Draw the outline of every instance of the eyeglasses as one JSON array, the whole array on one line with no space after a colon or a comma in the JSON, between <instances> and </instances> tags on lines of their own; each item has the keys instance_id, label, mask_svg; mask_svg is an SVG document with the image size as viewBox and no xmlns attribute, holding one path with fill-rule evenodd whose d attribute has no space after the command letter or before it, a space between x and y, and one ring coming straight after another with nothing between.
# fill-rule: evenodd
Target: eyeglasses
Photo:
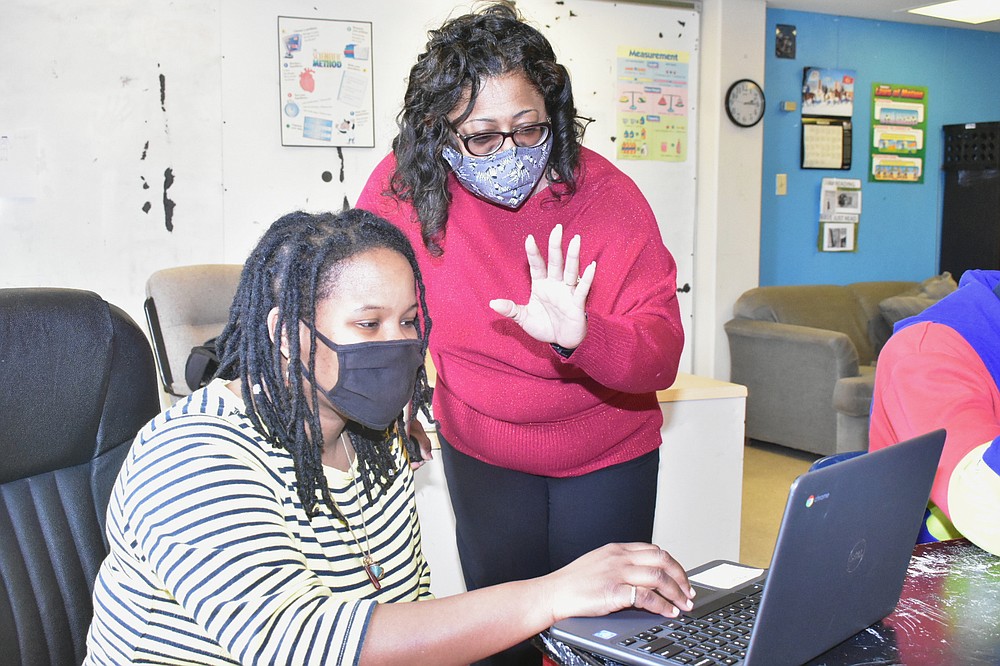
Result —
<instances>
[{"instance_id":1,"label":"eyeglasses","mask_svg":"<svg viewBox=\"0 0 1000 666\"><path fill-rule=\"evenodd\" d=\"M515 146L527 148L536 147L545 142L551 132L551 125L548 121L519 127L509 132L496 131L482 132L466 135L455 132L469 153L474 156L483 157L495 154L501 148L507 137L511 138Z\"/></svg>"}]
</instances>

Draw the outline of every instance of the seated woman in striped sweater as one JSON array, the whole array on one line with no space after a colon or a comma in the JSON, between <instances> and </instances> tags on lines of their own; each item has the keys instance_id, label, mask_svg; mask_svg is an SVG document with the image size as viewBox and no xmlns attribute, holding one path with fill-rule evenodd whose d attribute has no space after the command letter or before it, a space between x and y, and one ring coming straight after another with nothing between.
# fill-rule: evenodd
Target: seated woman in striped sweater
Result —
<instances>
[{"instance_id":1,"label":"seated woman in striped sweater","mask_svg":"<svg viewBox=\"0 0 1000 666\"><path fill-rule=\"evenodd\" d=\"M217 379L159 414L138 436L118 478L109 507L107 528L111 551L98 574L87 664L155 663L160 664L281 664L468 663L521 641L567 616L604 614L632 605L670 616L690 607L690 587L682 569L667 553L650 544L612 544L592 552L552 574L439 599L430 595L428 566L421 552L412 474L422 454L406 431L403 413L426 412L430 395L423 363L431 323L413 250L401 231L373 214L354 209L338 215L290 213L270 226L246 262L227 326L218 341L222 361Z\"/></svg>"}]
</instances>

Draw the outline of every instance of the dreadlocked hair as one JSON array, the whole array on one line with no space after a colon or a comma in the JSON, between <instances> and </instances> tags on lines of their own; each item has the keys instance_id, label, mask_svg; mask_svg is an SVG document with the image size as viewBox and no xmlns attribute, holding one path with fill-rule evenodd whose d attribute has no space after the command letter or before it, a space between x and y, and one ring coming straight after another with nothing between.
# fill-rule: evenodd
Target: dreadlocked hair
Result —
<instances>
[{"instance_id":1,"label":"dreadlocked hair","mask_svg":"<svg viewBox=\"0 0 1000 666\"><path fill-rule=\"evenodd\" d=\"M242 396L251 422L273 446L287 450L294 462L298 495L308 516L318 515L320 502L336 516L343 518L331 496L321 463L323 435L318 412L318 388L310 381L306 389L302 378L315 376L316 335L313 323L317 304L335 293L344 261L370 250L384 248L396 251L405 257L413 269L420 311L416 329L425 353L431 326L422 278L411 244L400 230L382 218L363 210L351 209L337 214L294 212L281 217L268 228L245 263L226 327L216 342L221 356L217 376L227 379L242 379ZM353 445L367 497L372 500L382 495L398 473L391 448L395 438L412 461L422 459L417 441L407 436L402 412L394 425L380 432L350 421L345 429ZM425 368L420 366L408 412L412 420L419 411L432 421L429 409L431 393ZM303 365L298 324L305 323L310 335L308 361ZM273 341L267 325L268 313L276 307L279 313ZM281 343L284 337L288 346L287 378L283 373Z\"/></svg>"},{"instance_id":2,"label":"dreadlocked hair","mask_svg":"<svg viewBox=\"0 0 1000 666\"><path fill-rule=\"evenodd\" d=\"M390 181L388 195L411 202L421 225L422 241L432 255L441 255L451 197L448 190L449 166L441 154L445 146L458 147L448 115L465 100L467 105L455 124L461 124L473 110L484 79L520 72L537 89L544 99L552 130L552 150L545 175L549 182L563 184L560 192L553 190L554 196L569 196L575 192L581 142L586 125L576 112L568 71L558 63L550 43L539 31L524 22L511 1L488 5L482 12L459 16L430 32L426 48L410 71L403 107L397 118L398 133L392 143L397 167Z\"/></svg>"}]
</instances>

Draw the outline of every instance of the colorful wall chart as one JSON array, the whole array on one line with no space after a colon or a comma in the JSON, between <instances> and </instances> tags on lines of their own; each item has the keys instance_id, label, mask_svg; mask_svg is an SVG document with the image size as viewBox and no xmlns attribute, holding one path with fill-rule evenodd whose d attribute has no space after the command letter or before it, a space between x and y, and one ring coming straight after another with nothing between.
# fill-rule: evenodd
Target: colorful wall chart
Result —
<instances>
[{"instance_id":1,"label":"colorful wall chart","mask_svg":"<svg viewBox=\"0 0 1000 666\"><path fill-rule=\"evenodd\" d=\"M281 141L283 146L347 146L374 147L372 75L372 24L368 22L299 18L278 16L279 48Z\"/></svg>"},{"instance_id":2,"label":"colorful wall chart","mask_svg":"<svg viewBox=\"0 0 1000 666\"><path fill-rule=\"evenodd\" d=\"M689 85L688 72L689 56L687 52L647 49L619 46L618 53L617 118L618 122L617 145L617 159L682 162L687 160L688 97Z\"/></svg>"},{"instance_id":3,"label":"colorful wall chart","mask_svg":"<svg viewBox=\"0 0 1000 666\"><path fill-rule=\"evenodd\" d=\"M874 83L872 98L872 128L869 146L871 156L869 176L869 181L913 183L922 183L924 178L925 142L927 123L927 87Z\"/></svg>"}]
</instances>

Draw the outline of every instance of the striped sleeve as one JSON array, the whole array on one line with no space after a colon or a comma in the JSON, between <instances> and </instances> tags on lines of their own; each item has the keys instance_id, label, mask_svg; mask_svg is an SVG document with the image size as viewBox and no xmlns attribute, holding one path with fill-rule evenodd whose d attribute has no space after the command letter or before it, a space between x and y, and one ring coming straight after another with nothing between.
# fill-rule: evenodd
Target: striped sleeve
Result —
<instances>
[{"instance_id":1,"label":"striped sleeve","mask_svg":"<svg viewBox=\"0 0 1000 666\"><path fill-rule=\"evenodd\" d=\"M283 664L356 663L374 601L362 599L347 600L333 594L310 568L282 510L282 478L253 455L252 433L227 420L194 414L162 423L138 448L127 483L122 487L123 520L135 541L134 548L147 559L150 572L196 625L241 664Z\"/></svg>"}]
</instances>

